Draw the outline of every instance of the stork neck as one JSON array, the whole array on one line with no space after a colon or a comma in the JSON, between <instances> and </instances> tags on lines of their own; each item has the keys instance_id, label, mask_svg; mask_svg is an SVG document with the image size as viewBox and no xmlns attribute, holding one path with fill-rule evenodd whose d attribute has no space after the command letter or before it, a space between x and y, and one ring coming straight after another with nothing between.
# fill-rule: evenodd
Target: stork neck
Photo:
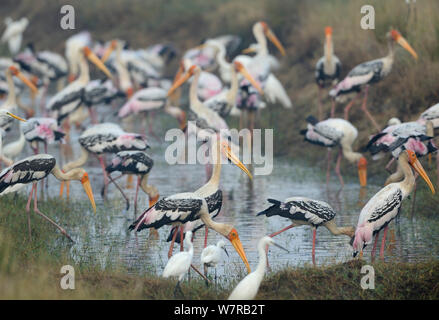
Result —
<instances>
[{"instance_id":1,"label":"stork neck","mask_svg":"<svg viewBox=\"0 0 439 320\"><path fill-rule=\"evenodd\" d=\"M398 160L398 164L401 168L404 174L404 180L399 184L401 184L401 188L404 190L407 195L412 192L413 189L415 184L415 178L412 170L406 158L401 156Z\"/></svg>"},{"instance_id":2,"label":"stork neck","mask_svg":"<svg viewBox=\"0 0 439 320\"><path fill-rule=\"evenodd\" d=\"M333 58L333 53L334 53L332 40L330 37L329 39L324 45L324 50L325 62L329 64L332 62Z\"/></svg>"},{"instance_id":3,"label":"stork neck","mask_svg":"<svg viewBox=\"0 0 439 320\"><path fill-rule=\"evenodd\" d=\"M213 221L208 212L203 212L200 214L200 218L205 225L209 228L210 228L224 236L227 237L229 229L227 225L225 224Z\"/></svg>"},{"instance_id":4,"label":"stork neck","mask_svg":"<svg viewBox=\"0 0 439 320\"><path fill-rule=\"evenodd\" d=\"M79 180L82 178L83 174L83 169L79 168L76 168L69 171L65 173L56 165L52 170L51 172L58 180L62 181L75 180Z\"/></svg>"},{"instance_id":5,"label":"stork neck","mask_svg":"<svg viewBox=\"0 0 439 320\"><path fill-rule=\"evenodd\" d=\"M328 230L334 235L339 235L343 234L349 236L353 236L354 234L354 229L350 227L338 227L336 224L334 220L329 220L325 225Z\"/></svg>"},{"instance_id":6,"label":"stork neck","mask_svg":"<svg viewBox=\"0 0 439 320\"><path fill-rule=\"evenodd\" d=\"M216 47L218 51L217 54L216 58L218 65L219 63L220 68L227 69L231 68L231 64L230 63L226 61L226 51L224 46L218 44Z\"/></svg>"},{"instance_id":7,"label":"stork neck","mask_svg":"<svg viewBox=\"0 0 439 320\"><path fill-rule=\"evenodd\" d=\"M82 146L81 148L81 155L78 159L68 163L63 167L63 171L67 172L74 168L80 167L81 166L87 161L88 157L88 153Z\"/></svg>"},{"instance_id":8,"label":"stork neck","mask_svg":"<svg viewBox=\"0 0 439 320\"><path fill-rule=\"evenodd\" d=\"M395 50L395 42L391 39L389 39L388 44L388 55L386 57L391 61L389 62L393 63Z\"/></svg>"},{"instance_id":9,"label":"stork neck","mask_svg":"<svg viewBox=\"0 0 439 320\"><path fill-rule=\"evenodd\" d=\"M86 60L86 59L82 53L80 53L80 74L78 80L84 83L88 83L90 79L89 72L89 66Z\"/></svg>"},{"instance_id":10,"label":"stork neck","mask_svg":"<svg viewBox=\"0 0 439 320\"><path fill-rule=\"evenodd\" d=\"M255 25L253 29L253 33L258 45L258 51L257 56L262 55L268 55L267 39L263 32L262 28L258 27Z\"/></svg>"},{"instance_id":11,"label":"stork neck","mask_svg":"<svg viewBox=\"0 0 439 320\"><path fill-rule=\"evenodd\" d=\"M8 95L7 99L4 104L4 105L9 106L15 106L16 104L16 98L15 87L13 82L12 75L9 69L7 69L6 74L7 81L8 87Z\"/></svg>"},{"instance_id":12,"label":"stork neck","mask_svg":"<svg viewBox=\"0 0 439 320\"><path fill-rule=\"evenodd\" d=\"M198 69L195 72L194 77L191 84L190 89L189 96L190 94L190 107L195 111L199 110L203 106L201 102L198 98L197 92L199 79L200 77L201 71L202 70Z\"/></svg>"},{"instance_id":13,"label":"stork neck","mask_svg":"<svg viewBox=\"0 0 439 320\"><path fill-rule=\"evenodd\" d=\"M342 145L342 149L343 155L349 162L354 163L358 162L360 159L361 158L363 157L361 153L355 152L353 151L351 146L349 145Z\"/></svg>"},{"instance_id":14,"label":"stork neck","mask_svg":"<svg viewBox=\"0 0 439 320\"><path fill-rule=\"evenodd\" d=\"M231 70L231 80L230 87L227 94L227 100L228 104L233 106L235 103L238 90L238 82L237 73L235 69L235 68L232 67Z\"/></svg>"}]
</instances>

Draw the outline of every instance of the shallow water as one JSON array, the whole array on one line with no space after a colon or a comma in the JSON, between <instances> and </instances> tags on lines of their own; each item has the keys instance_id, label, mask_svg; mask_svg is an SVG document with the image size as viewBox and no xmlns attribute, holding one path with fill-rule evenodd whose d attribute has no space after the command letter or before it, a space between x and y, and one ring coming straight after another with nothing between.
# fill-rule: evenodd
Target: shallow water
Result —
<instances>
[{"instance_id":1,"label":"shallow water","mask_svg":"<svg viewBox=\"0 0 439 320\"><path fill-rule=\"evenodd\" d=\"M274 158L274 170L269 176L255 176L253 182L233 164L223 165L221 185L224 195L222 212L215 220L235 225L252 268L256 267L258 260L257 244L260 238L286 227L290 223L286 218L258 216L256 214L268 207L267 197L281 200L294 196L303 196L329 202L337 212L336 223L340 226L356 225L361 208L380 188L381 180L370 178L367 189L360 189L356 177L345 177L345 186L342 191L334 173L328 189L325 183L325 168L307 166L305 162ZM109 265L120 266L134 274L153 272L160 274L166 264L169 245L166 241L170 229L168 225L159 230L159 241L149 237L149 231L145 230L136 235L127 230L134 218L133 202L135 189L124 189L132 202L130 209L125 211L125 203L118 190L113 186L109 187L108 201L103 202L99 193L103 182L101 169L96 158L90 157L85 168L89 173L99 211L94 217L79 183L71 183L71 203L81 199L80 207L84 209L84 219L68 226L61 221L75 241L70 250L73 258L77 261L95 259L105 268ZM431 219L417 217L408 219L410 201L406 200L400 217L390 224L386 260L420 261L439 257L439 224ZM151 148L149 152L155 163L149 177L149 183L157 187L162 197L177 193L194 191L205 183L206 175L204 165L169 165L165 162L164 152L168 142L151 140ZM308 225L290 229L274 238L279 244L289 249L289 254L275 247L270 249L269 258L271 268L275 270L287 266L311 264L312 230ZM325 227L317 230L316 259L317 265L325 265L350 260L353 254L347 236L333 236ZM231 245L226 243L229 258L223 253L223 261L217 268L218 275L237 276L246 272L244 265ZM199 230L194 239L194 264L201 269L200 256L204 240L204 230ZM147 208L148 197L139 191L138 214ZM170 119L160 116L153 122L157 131L165 123L169 126ZM59 187L54 178L50 178L49 194L58 195ZM223 237L210 230L207 244L215 244ZM49 146L49 153L59 157L59 146ZM107 121L111 120L111 111L101 108L101 115L106 114ZM71 141L77 141L78 133L73 129ZM79 144L75 143L72 150L79 156ZM16 129L6 140L12 141L17 135ZM118 183L124 188L126 181L123 177ZM365 256L369 259L370 245L366 250ZM175 251L179 251L179 245L175 244ZM26 151L30 155L28 145ZM322 155L327 152L322 149ZM109 154L107 162L111 159Z\"/></svg>"}]
</instances>

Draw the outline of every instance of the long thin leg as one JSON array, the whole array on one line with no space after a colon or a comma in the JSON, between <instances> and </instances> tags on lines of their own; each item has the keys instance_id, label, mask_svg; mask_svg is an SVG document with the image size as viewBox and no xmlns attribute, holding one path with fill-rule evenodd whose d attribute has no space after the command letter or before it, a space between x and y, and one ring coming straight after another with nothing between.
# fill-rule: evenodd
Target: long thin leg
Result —
<instances>
[{"instance_id":1,"label":"long thin leg","mask_svg":"<svg viewBox=\"0 0 439 320\"><path fill-rule=\"evenodd\" d=\"M104 156L100 155L98 157L101 167L103 171L104 177L104 189L103 196L106 200L107 188L109 181L108 176L106 170L106 168L103 157Z\"/></svg>"},{"instance_id":2,"label":"long thin leg","mask_svg":"<svg viewBox=\"0 0 439 320\"><path fill-rule=\"evenodd\" d=\"M316 228L313 228L313 236L312 253L312 261L314 266L316 265L315 258L315 250L316 234Z\"/></svg>"},{"instance_id":3,"label":"long thin leg","mask_svg":"<svg viewBox=\"0 0 439 320\"><path fill-rule=\"evenodd\" d=\"M335 112L335 108L336 104L335 99L332 99L331 106L331 110L330 117L333 118L334 118Z\"/></svg>"},{"instance_id":4,"label":"long thin leg","mask_svg":"<svg viewBox=\"0 0 439 320\"><path fill-rule=\"evenodd\" d=\"M322 121L323 119L323 110L321 98L322 94L322 89L318 84L318 117L319 121Z\"/></svg>"},{"instance_id":5,"label":"long thin leg","mask_svg":"<svg viewBox=\"0 0 439 320\"><path fill-rule=\"evenodd\" d=\"M347 120L348 120L348 114L350 109L351 109L353 105L356 101L359 95L359 92L344 109L344 119Z\"/></svg>"},{"instance_id":6,"label":"long thin leg","mask_svg":"<svg viewBox=\"0 0 439 320\"><path fill-rule=\"evenodd\" d=\"M208 268L206 264L203 264L204 268L204 274L207 279L208 273ZM208 281L205 281L206 286L207 288L209 284Z\"/></svg>"},{"instance_id":7,"label":"long thin leg","mask_svg":"<svg viewBox=\"0 0 439 320\"><path fill-rule=\"evenodd\" d=\"M173 247L176 239L178 227L174 227L177 229L174 234L171 241L170 247L168 253L168 257L169 259L172 255L173 251Z\"/></svg>"},{"instance_id":8,"label":"long thin leg","mask_svg":"<svg viewBox=\"0 0 439 320\"><path fill-rule=\"evenodd\" d=\"M30 212L30 205L33 195L35 184L34 182L32 185L32 187L31 192L30 192L26 207L27 216L28 224L28 228L29 238L31 241L31 229Z\"/></svg>"},{"instance_id":9,"label":"long thin leg","mask_svg":"<svg viewBox=\"0 0 439 320\"><path fill-rule=\"evenodd\" d=\"M383 235L381 245L380 254L380 258L384 260L384 256L385 242L388 229L388 225L384 228Z\"/></svg>"},{"instance_id":10,"label":"long thin leg","mask_svg":"<svg viewBox=\"0 0 439 320\"><path fill-rule=\"evenodd\" d=\"M332 159L332 152L331 148L328 148L327 155L327 164L326 181L326 185L328 186L330 178L330 171Z\"/></svg>"},{"instance_id":11,"label":"long thin leg","mask_svg":"<svg viewBox=\"0 0 439 320\"><path fill-rule=\"evenodd\" d=\"M183 226L180 226L180 251L184 251L183 236Z\"/></svg>"},{"instance_id":12,"label":"long thin leg","mask_svg":"<svg viewBox=\"0 0 439 320\"><path fill-rule=\"evenodd\" d=\"M34 202L34 212L35 212L48 221L53 225L60 230L62 234L66 236L70 241L74 242L64 229L40 211L37 206L37 184L35 183Z\"/></svg>"},{"instance_id":13,"label":"long thin leg","mask_svg":"<svg viewBox=\"0 0 439 320\"><path fill-rule=\"evenodd\" d=\"M207 246L207 241L209 229L205 224L205 235L204 244L204 248L208 247Z\"/></svg>"},{"instance_id":14,"label":"long thin leg","mask_svg":"<svg viewBox=\"0 0 439 320\"><path fill-rule=\"evenodd\" d=\"M378 125L376 121L372 115L367 108L367 104L368 92L369 86L366 86L365 91L363 102L361 107L363 111L372 123L377 131L378 132L380 131L380 127Z\"/></svg>"},{"instance_id":15,"label":"long thin leg","mask_svg":"<svg viewBox=\"0 0 439 320\"><path fill-rule=\"evenodd\" d=\"M287 230L296 226L295 224L292 224L282 229L281 230L271 234L270 236L269 234L269 237L273 237L276 236L281 233Z\"/></svg>"},{"instance_id":16,"label":"long thin leg","mask_svg":"<svg viewBox=\"0 0 439 320\"><path fill-rule=\"evenodd\" d=\"M340 167L342 156L342 151L340 148L338 157L337 159L335 171L337 175L339 178L340 183L342 188L344 187L344 182L340 172Z\"/></svg>"},{"instance_id":17,"label":"long thin leg","mask_svg":"<svg viewBox=\"0 0 439 320\"><path fill-rule=\"evenodd\" d=\"M371 255L372 259L372 263L375 257L375 253L377 245L379 234L379 232L377 232L375 236L374 244L372 250Z\"/></svg>"},{"instance_id":18,"label":"long thin leg","mask_svg":"<svg viewBox=\"0 0 439 320\"><path fill-rule=\"evenodd\" d=\"M126 209L128 212L130 206L128 197L126 195L121 188L115 181L116 180L112 178L110 174L108 176L111 183L113 183L120 192L125 200L126 202ZM104 190L103 188L102 192ZM102 195L103 197L103 194Z\"/></svg>"},{"instance_id":19,"label":"long thin leg","mask_svg":"<svg viewBox=\"0 0 439 320\"><path fill-rule=\"evenodd\" d=\"M391 173L390 167L393 163L395 160L395 159L393 156L392 158L385 167L386 171L390 173Z\"/></svg>"},{"instance_id":20,"label":"long thin leg","mask_svg":"<svg viewBox=\"0 0 439 320\"><path fill-rule=\"evenodd\" d=\"M416 179L418 175L418 173L415 173L415 181L413 191L412 197L412 201L410 217L412 218L414 216L415 208L416 196L417 186Z\"/></svg>"},{"instance_id":21,"label":"long thin leg","mask_svg":"<svg viewBox=\"0 0 439 320\"><path fill-rule=\"evenodd\" d=\"M134 211L136 217L137 215L137 205L138 193L141 179L139 175L137 178L137 180L136 189L134 203Z\"/></svg>"}]
</instances>

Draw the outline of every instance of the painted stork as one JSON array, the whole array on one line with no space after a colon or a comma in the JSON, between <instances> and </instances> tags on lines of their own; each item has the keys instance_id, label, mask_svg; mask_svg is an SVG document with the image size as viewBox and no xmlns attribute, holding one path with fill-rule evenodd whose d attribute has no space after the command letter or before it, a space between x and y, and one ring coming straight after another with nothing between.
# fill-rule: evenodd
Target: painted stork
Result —
<instances>
[{"instance_id":1,"label":"painted stork","mask_svg":"<svg viewBox=\"0 0 439 320\"><path fill-rule=\"evenodd\" d=\"M362 63L353 68L344 79L335 86L329 93L331 97L335 98L341 95L349 93L354 91L358 92L357 97L364 86L364 99L361 107L363 111L373 124L377 131L380 131L380 128L375 120L367 108L367 101L369 85L380 81L390 73L394 61L395 47L395 43L397 43L405 49L416 59L418 58L417 54L407 41L402 36L397 30L392 29L387 35L389 51L388 55L382 58ZM345 119L347 120L349 111L355 101L355 98L344 108Z\"/></svg>"},{"instance_id":2,"label":"painted stork","mask_svg":"<svg viewBox=\"0 0 439 320\"><path fill-rule=\"evenodd\" d=\"M17 97L15 91L15 87L13 81L12 76L16 76L18 78L32 90L35 94L38 90L31 81L30 81L20 72L18 68L14 66L10 66L5 72L8 85L8 94L7 98L4 103L0 107L0 109L6 110L14 113L18 106L17 101ZM3 119L7 121L0 123L0 128L6 131L10 130L12 122L12 119ZM26 112L29 117L33 114L33 110L27 108Z\"/></svg>"},{"instance_id":3,"label":"painted stork","mask_svg":"<svg viewBox=\"0 0 439 320\"><path fill-rule=\"evenodd\" d=\"M415 185L415 178L411 168L417 172L426 182L434 195L435 191L434 187L425 171L416 156L415 152L408 150L403 150L398 157L398 165L404 173L404 178L401 182L391 183L386 186L373 196L363 208L360 214L353 241L354 257L368 245L372 242L373 235L376 237L372 251L372 256L374 258L379 232L384 229L381 245L380 256L383 260L384 256L385 241L389 223L396 218L400 211L403 200L411 193Z\"/></svg>"},{"instance_id":4,"label":"painted stork","mask_svg":"<svg viewBox=\"0 0 439 320\"><path fill-rule=\"evenodd\" d=\"M39 142L44 143L44 152L47 153L47 145L56 142L63 142L64 132L59 127L55 119L41 117L43 118L31 118L24 122L20 126L20 135L19 139L6 145L3 149L3 152L6 157L14 159L20 154L24 147L27 140L35 154L39 154Z\"/></svg>"},{"instance_id":5,"label":"painted stork","mask_svg":"<svg viewBox=\"0 0 439 320\"><path fill-rule=\"evenodd\" d=\"M145 136L138 134L125 132L119 125L112 123L103 123L101 124L93 125L81 134L78 140L81 146L81 156L77 159L63 166L63 171L67 172L75 168L82 166L87 160L90 153L96 155L100 162L104 177L104 198L109 181L103 157L105 153L116 153L121 151L140 150L144 151L149 147ZM62 183L60 194L62 195L64 186Z\"/></svg>"},{"instance_id":6,"label":"painted stork","mask_svg":"<svg viewBox=\"0 0 439 320\"><path fill-rule=\"evenodd\" d=\"M436 104L430 107L426 110L420 115L420 119L428 120L432 121L434 129L439 129L439 103L436 103Z\"/></svg>"},{"instance_id":7,"label":"painted stork","mask_svg":"<svg viewBox=\"0 0 439 320\"><path fill-rule=\"evenodd\" d=\"M194 252L192 241L192 232L188 230L185 241L188 251L178 253L172 256L168 261L163 272L162 276L165 278L174 277L178 277L178 281L174 290L174 296L176 296L177 289L179 289L180 293L184 296L180 286L180 283L184 277L188 272L191 266L192 261Z\"/></svg>"},{"instance_id":8,"label":"painted stork","mask_svg":"<svg viewBox=\"0 0 439 320\"><path fill-rule=\"evenodd\" d=\"M113 180L110 176L112 172L117 171L121 172L123 174L132 174L138 177L134 201L135 215L137 215L137 202L139 186L149 196L149 206L153 206L159 198L159 194L156 187L148 184L149 173L152 168L154 163L152 158L144 151L122 151L117 153L112 160L111 164L106 167L106 171L112 181ZM124 198L127 199L127 198L124 194Z\"/></svg>"},{"instance_id":9,"label":"painted stork","mask_svg":"<svg viewBox=\"0 0 439 320\"><path fill-rule=\"evenodd\" d=\"M226 253L227 257L229 255L225 246L225 242L223 240L219 240L216 245L210 245L204 248L201 254L200 258L201 262L204 267L204 273L207 278L208 267L212 267L215 268L215 281L216 283L217 275L216 265L220 262L222 250Z\"/></svg>"},{"instance_id":10,"label":"painted stork","mask_svg":"<svg viewBox=\"0 0 439 320\"><path fill-rule=\"evenodd\" d=\"M9 50L11 55L15 55L20 50L23 34L29 23L29 20L25 17L15 21L8 17L5 20L6 28L2 36L1 41L4 43L8 42Z\"/></svg>"},{"instance_id":11,"label":"painted stork","mask_svg":"<svg viewBox=\"0 0 439 320\"><path fill-rule=\"evenodd\" d=\"M90 47L92 43L91 33L87 31L82 31L82 32L75 34L68 38L65 42L65 54L69 67L69 72L68 81L70 82L74 81L80 71L80 65L81 63L79 59L78 53L82 48L86 47Z\"/></svg>"},{"instance_id":12,"label":"painted stork","mask_svg":"<svg viewBox=\"0 0 439 320\"><path fill-rule=\"evenodd\" d=\"M230 241L250 272L250 268L237 231L232 225L215 222L211 215L220 210L222 198L217 196L221 191L219 188L219 184L221 169L221 152L225 156L242 170L251 178L250 173L241 162L233 153L227 142L223 141L219 141L219 136L217 136L217 140L211 139L212 146L210 150L211 156L215 164L212 176L206 184L194 192L188 192L175 194L161 199L153 206L148 209L141 215L130 225L129 229L139 232L144 229L153 227L157 229L165 225L180 226L180 242L182 251L183 238L182 225L188 222L200 220L204 224L206 229L211 228L225 237ZM168 254L168 258L172 255L173 247L177 233L175 231ZM207 231L205 237L205 244L207 240Z\"/></svg>"},{"instance_id":13,"label":"painted stork","mask_svg":"<svg viewBox=\"0 0 439 320\"><path fill-rule=\"evenodd\" d=\"M319 120L323 120L322 98L322 89L329 85L333 85L338 82L340 76L341 68L341 63L338 57L334 53L334 48L332 38L332 28L328 26L325 30L324 56L319 59L316 64L315 71L315 79L319 89ZM331 118L335 117L334 116L335 108L335 103L333 100L331 111Z\"/></svg>"},{"instance_id":14,"label":"painted stork","mask_svg":"<svg viewBox=\"0 0 439 320\"><path fill-rule=\"evenodd\" d=\"M314 116L309 116L307 119L308 125L307 129L300 131L305 137L305 141L328 148L327 184L329 182L330 172L330 165L331 161L330 156L332 147L340 146L339 153L335 170L343 188L344 184L343 179L340 173L340 165L342 154L349 162L358 164L358 172L360 184L363 188L367 183L367 159L360 153L352 151L352 146L358 135L357 129L347 120L336 118L332 118L319 122Z\"/></svg>"},{"instance_id":15,"label":"painted stork","mask_svg":"<svg viewBox=\"0 0 439 320\"><path fill-rule=\"evenodd\" d=\"M0 174L0 196L17 191L26 185L32 182L32 188L27 203L26 209L28 216L29 237L31 237L30 214L30 207L31 199L34 198L34 212L38 214L48 221L58 229L70 240L73 241L64 229L55 222L40 211L37 206L37 182L45 178L50 174L54 175L57 180L64 181L77 180L81 182L86 193L90 201L94 211L96 214L96 207L91 187L88 176L84 169L80 168L75 169L65 174L56 164L56 159L52 156L48 154L39 154L21 160L9 167L4 169Z\"/></svg>"},{"instance_id":16,"label":"painted stork","mask_svg":"<svg viewBox=\"0 0 439 320\"><path fill-rule=\"evenodd\" d=\"M60 123L74 111L83 103L85 86L90 82L89 67L86 58L97 66L110 79L113 77L105 66L93 52L88 47L84 47L75 52L79 60L80 70L80 74L78 78L56 94L50 99L46 107L51 113L54 118Z\"/></svg>"},{"instance_id":17,"label":"painted stork","mask_svg":"<svg viewBox=\"0 0 439 320\"><path fill-rule=\"evenodd\" d=\"M258 265L255 271L249 274L239 282L228 298L228 300L253 300L256 296L264 276L267 264L268 258L267 260L266 248L270 245L274 245L288 252L288 250L279 245L269 236L265 236L259 240L258 247L259 260Z\"/></svg>"},{"instance_id":18,"label":"painted stork","mask_svg":"<svg viewBox=\"0 0 439 320\"><path fill-rule=\"evenodd\" d=\"M256 215L266 215L267 217L278 216L290 219L292 224L270 235L271 238L295 226L310 225L313 229L312 261L315 266L315 253L316 231L319 226L324 226L334 235L345 235L351 238L353 237L355 231L354 227L337 227L334 219L336 214L333 208L327 203L322 201L310 199L305 197L291 197L282 202L274 199L268 199L272 206Z\"/></svg>"}]
</instances>

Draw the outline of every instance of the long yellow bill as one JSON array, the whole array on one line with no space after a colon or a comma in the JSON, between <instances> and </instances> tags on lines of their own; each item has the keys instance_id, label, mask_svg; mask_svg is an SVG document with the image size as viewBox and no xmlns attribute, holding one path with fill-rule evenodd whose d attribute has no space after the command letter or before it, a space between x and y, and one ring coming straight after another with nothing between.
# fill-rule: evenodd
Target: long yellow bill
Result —
<instances>
[{"instance_id":1,"label":"long yellow bill","mask_svg":"<svg viewBox=\"0 0 439 320\"><path fill-rule=\"evenodd\" d=\"M83 51L86 57L93 63L103 72L107 75L108 78L112 79L112 76L110 72L104 64L88 47L84 47Z\"/></svg>"},{"instance_id":2,"label":"long yellow bill","mask_svg":"<svg viewBox=\"0 0 439 320\"><path fill-rule=\"evenodd\" d=\"M236 229L232 229L227 238L231 243L245 264L248 272L249 273L251 272L251 268L250 267L244 250L242 244L240 240L237 232Z\"/></svg>"},{"instance_id":3,"label":"long yellow bill","mask_svg":"<svg viewBox=\"0 0 439 320\"><path fill-rule=\"evenodd\" d=\"M264 93L258 82L257 82L247 70L240 62L236 61L235 62L235 67L237 70L239 72L256 88L261 95L265 94Z\"/></svg>"},{"instance_id":4,"label":"long yellow bill","mask_svg":"<svg viewBox=\"0 0 439 320\"><path fill-rule=\"evenodd\" d=\"M20 121L26 122L27 120L24 119L11 113L12 112L6 112L7 115Z\"/></svg>"},{"instance_id":5,"label":"long yellow bill","mask_svg":"<svg viewBox=\"0 0 439 320\"><path fill-rule=\"evenodd\" d=\"M115 49L117 45L117 41L115 40L113 40L110 45L106 50L104 53L104 54L101 59L102 62L105 63L107 61L111 54Z\"/></svg>"},{"instance_id":6,"label":"long yellow bill","mask_svg":"<svg viewBox=\"0 0 439 320\"><path fill-rule=\"evenodd\" d=\"M90 201L94 211L95 214L96 212L96 206L92 190L88 175L87 173L84 173L83 178L82 176L81 182L86 193Z\"/></svg>"},{"instance_id":7,"label":"long yellow bill","mask_svg":"<svg viewBox=\"0 0 439 320\"><path fill-rule=\"evenodd\" d=\"M239 159L232 151L230 147L226 142L222 142L222 147L221 149L227 158L229 159L237 166L248 175L250 179L252 179L252 175L250 172Z\"/></svg>"},{"instance_id":8,"label":"long yellow bill","mask_svg":"<svg viewBox=\"0 0 439 320\"><path fill-rule=\"evenodd\" d=\"M398 44L399 44L405 49L416 59L418 59L418 56L414 49L411 46L401 35L397 40Z\"/></svg>"},{"instance_id":9,"label":"long yellow bill","mask_svg":"<svg viewBox=\"0 0 439 320\"><path fill-rule=\"evenodd\" d=\"M13 66L11 66L10 69L14 75L18 78L27 86L28 86L33 93L36 94L38 93L38 90L34 84L27 78L16 68Z\"/></svg>"},{"instance_id":10,"label":"long yellow bill","mask_svg":"<svg viewBox=\"0 0 439 320\"><path fill-rule=\"evenodd\" d=\"M433 185L425 171L418 159L415 158L415 160L409 162L410 164L413 168L425 181L431 190L434 195L435 193L435 189Z\"/></svg>"},{"instance_id":11,"label":"long yellow bill","mask_svg":"<svg viewBox=\"0 0 439 320\"><path fill-rule=\"evenodd\" d=\"M178 88L190 78L192 74L189 72L185 72L187 73L183 75L178 78L174 82L172 86L169 90L167 95L168 97Z\"/></svg>"},{"instance_id":12,"label":"long yellow bill","mask_svg":"<svg viewBox=\"0 0 439 320\"><path fill-rule=\"evenodd\" d=\"M282 55L283 56L287 55L285 49L279 40L270 28L266 27L268 28L265 28L265 33L267 37L278 49Z\"/></svg>"}]
</instances>

